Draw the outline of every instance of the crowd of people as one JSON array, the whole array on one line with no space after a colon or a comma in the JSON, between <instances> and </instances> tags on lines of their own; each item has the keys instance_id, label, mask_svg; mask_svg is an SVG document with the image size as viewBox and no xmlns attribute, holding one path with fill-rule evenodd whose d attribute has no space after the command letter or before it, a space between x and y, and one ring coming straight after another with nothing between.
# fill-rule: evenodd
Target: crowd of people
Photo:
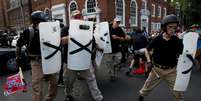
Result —
<instances>
[{"instance_id":1,"label":"crowd of people","mask_svg":"<svg viewBox=\"0 0 201 101\"><path fill-rule=\"evenodd\" d=\"M6 47L4 46L8 47L12 47L12 41L17 34L17 32L13 30L4 30L6 31L1 31L0 34L0 46L3 46Z\"/></svg>"},{"instance_id":2,"label":"crowd of people","mask_svg":"<svg viewBox=\"0 0 201 101\"><path fill-rule=\"evenodd\" d=\"M132 58L133 62L130 67L135 66L140 68L137 69L129 70L128 74L144 74L148 77L143 86L139 91L139 98L137 98L137 101L143 101L145 96L149 94L152 90L154 88L159 84L161 80L167 81L167 83L176 101L183 101L183 96L182 92L174 91L173 88L175 82L176 76L176 71L177 59L183 48L182 42L176 34L179 23L178 18L174 15L167 15L162 22L162 27L161 32L157 32L151 36L146 30L146 28L141 29L137 28L127 34L124 31L120 26L121 21L119 18L115 18L109 26L111 42L112 53L107 54L108 59L107 60L111 80L115 80L117 76L115 72L116 72L116 66L120 63L124 63L127 59L130 54L135 54ZM68 67L67 58L67 48L69 40L69 26L61 26L62 30L61 31L62 57L62 66L61 70L59 74L59 80L57 80L56 74L46 75L48 82L48 93L44 101L53 101L57 94L57 85L64 86L66 96L65 101L74 101L72 94L72 90L76 77L86 80L89 89L94 100L95 101L105 101L104 97L98 87L94 71L89 69L81 70L73 70ZM17 42L16 55L17 65L20 65L18 61L20 60L21 46L26 45L30 59L32 70L32 101L43 101L42 81L44 76L42 71L39 32L38 26L40 22L44 22L46 21L44 13L41 11L36 11L31 14L32 21L32 25L21 34ZM83 20L82 16L79 10L72 11L71 19ZM92 46L92 52L103 51L97 44L95 39L93 37ZM95 68L96 64L93 56L91 59L92 63L92 67Z\"/></svg>"}]
</instances>

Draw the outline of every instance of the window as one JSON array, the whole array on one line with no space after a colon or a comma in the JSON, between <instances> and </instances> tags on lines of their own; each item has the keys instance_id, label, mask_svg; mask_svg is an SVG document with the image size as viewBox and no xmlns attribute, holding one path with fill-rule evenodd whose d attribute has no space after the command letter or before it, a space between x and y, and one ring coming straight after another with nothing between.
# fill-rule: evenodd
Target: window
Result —
<instances>
[{"instance_id":1,"label":"window","mask_svg":"<svg viewBox=\"0 0 201 101\"><path fill-rule=\"evenodd\" d=\"M160 30L161 28L161 23L157 23L157 30Z\"/></svg>"},{"instance_id":2,"label":"window","mask_svg":"<svg viewBox=\"0 0 201 101\"><path fill-rule=\"evenodd\" d=\"M151 30L160 30L161 28L161 23L157 22L151 22Z\"/></svg>"},{"instance_id":3,"label":"window","mask_svg":"<svg viewBox=\"0 0 201 101\"><path fill-rule=\"evenodd\" d=\"M142 0L141 8L147 10L147 0Z\"/></svg>"},{"instance_id":4,"label":"window","mask_svg":"<svg viewBox=\"0 0 201 101\"><path fill-rule=\"evenodd\" d=\"M70 12L71 12L75 10L77 10L77 6L75 2L72 2L70 6Z\"/></svg>"},{"instance_id":5,"label":"window","mask_svg":"<svg viewBox=\"0 0 201 101\"><path fill-rule=\"evenodd\" d=\"M154 24L155 23L151 22L151 30L154 30Z\"/></svg>"},{"instance_id":6,"label":"window","mask_svg":"<svg viewBox=\"0 0 201 101\"><path fill-rule=\"evenodd\" d=\"M142 2L142 9L146 9L146 1L144 0Z\"/></svg>"},{"instance_id":7,"label":"window","mask_svg":"<svg viewBox=\"0 0 201 101\"><path fill-rule=\"evenodd\" d=\"M151 13L152 11L152 17L155 17L155 4L152 4L152 8Z\"/></svg>"},{"instance_id":8,"label":"window","mask_svg":"<svg viewBox=\"0 0 201 101\"><path fill-rule=\"evenodd\" d=\"M96 5L96 1L94 0L88 0L87 3L87 13L93 13L97 11L95 9Z\"/></svg>"},{"instance_id":9,"label":"window","mask_svg":"<svg viewBox=\"0 0 201 101\"><path fill-rule=\"evenodd\" d=\"M20 6L20 2L17 0L9 0L8 3L8 5L9 9L10 9Z\"/></svg>"},{"instance_id":10,"label":"window","mask_svg":"<svg viewBox=\"0 0 201 101\"><path fill-rule=\"evenodd\" d=\"M137 26L137 4L136 0L132 0L131 3L130 9L131 13L131 20L130 18L131 22L131 26Z\"/></svg>"},{"instance_id":11,"label":"window","mask_svg":"<svg viewBox=\"0 0 201 101\"><path fill-rule=\"evenodd\" d=\"M157 30L157 23L154 24L154 29Z\"/></svg>"},{"instance_id":12,"label":"window","mask_svg":"<svg viewBox=\"0 0 201 101\"><path fill-rule=\"evenodd\" d=\"M158 6L157 11L157 17L161 17L161 6Z\"/></svg>"},{"instance_id":13,"label":"window","mask_svg":"<svg viewBox=\"0 0 201 101\"><path fill-rule=\"evenodd\" d=\"M164 14L163 12L164 16L163 14L164 18L167 14L167 11L165 7L164 10Z\"/></svg>"},{"instance_id":14,"label":"window","mask_svg":"<svg viewBox=\"0 0 201 101\"><path fill-rule=\"evenodd\" d=\"M125 4L123 3L126 3L122 0L116 0L116 17L119 17L121 20L121 25L120 23L121 27L123 25L125 25L124 17L125 15Z\"/></svg>"},{"instance_id":15,"label":"window","mask_svg":"<svg viewBox=\"0 0 201 101\"><path fill-rule=\"evenodd\" d=\"M69 21L71 19L71 15L72 11L79 9L78 8L77 2L75 0L71 0L71 2L70 2L68 7L69 15Z\"/></svg>"}]
</instances>

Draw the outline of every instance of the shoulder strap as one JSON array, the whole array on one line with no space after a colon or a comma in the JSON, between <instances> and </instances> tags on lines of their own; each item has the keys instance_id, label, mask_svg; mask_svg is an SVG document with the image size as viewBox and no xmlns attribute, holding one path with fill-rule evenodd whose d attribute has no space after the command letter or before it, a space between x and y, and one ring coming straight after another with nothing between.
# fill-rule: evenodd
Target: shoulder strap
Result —
<instances>
[{"instance_id":1,"label":"shoulder strap","mask_svg":"<svg viewBox=\"0 0 201 101\"><path fill-rule=\"evenodd\" d=\"M27 46L29 47L31 42L33 41L34 35L34 30L32 26L31 26L27 29L29 29L29 41Z\"/></svg>"},{"instance_id":2,"label":"shoulder strap","mask_svg":"<svg viewBox=\"0 0 201 101\"><path fill-rule=\"evenodd\" d=\"M34 35L34 30L32 26L31 26L27 29L29 29L29 40L31 41L33 39Z\"/></svg>"}]
</instances>

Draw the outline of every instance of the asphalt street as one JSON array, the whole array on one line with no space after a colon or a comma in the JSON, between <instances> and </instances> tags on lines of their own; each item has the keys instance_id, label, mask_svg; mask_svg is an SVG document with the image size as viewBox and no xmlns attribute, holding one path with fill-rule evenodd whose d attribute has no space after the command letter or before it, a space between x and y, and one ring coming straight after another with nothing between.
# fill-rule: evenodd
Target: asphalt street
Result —
<instances>
[{"instance_id":1,"label":"asphalt street","mask_svg":"<svg viewBox=\"0 0 201 101\"><path fill-rule=\"evenodd\" d=\"M98 85L105 99L105 101L136 101L137 95L138 92L141 88L146 78L143 76L135 75L137 76L127 77L125 74L126 70L127 72L127 67L122 68L118 73L118 77L119 77L117 81L113 82L110 81L108 73L108 69L105 64L105 61L103 61L101 66L98 70L97 75L97 79ZM3 86L6 82L6 78L8 75L0 77L0 101L31 101L31 76L30 71L23 71L25 79L28 81L28 92L24 93L22 92L18 92L9 96L4 96L3 93ZM198 68L194 68L192 74L189 87L188 88L184 95L185 98L184 101L200 101L201 93L201 73ZM173 101L173 98L165 82L162 81L160 85L159 85L152 91L150 95L148 95L145 99L145 101ZM74 86L74 96L76 99L76 101L93 101L89 92L86 85L85 81L81 80L77 80ZM64 95L64 88L60 87L58 89L58 94L55 100L53 101L64 101L65 96ZM44 98L47 91L47 82L44 81L43 88L44 94ZM103 60L107 59L107 57L106 56Z\"/></svg>"}]
</instances>

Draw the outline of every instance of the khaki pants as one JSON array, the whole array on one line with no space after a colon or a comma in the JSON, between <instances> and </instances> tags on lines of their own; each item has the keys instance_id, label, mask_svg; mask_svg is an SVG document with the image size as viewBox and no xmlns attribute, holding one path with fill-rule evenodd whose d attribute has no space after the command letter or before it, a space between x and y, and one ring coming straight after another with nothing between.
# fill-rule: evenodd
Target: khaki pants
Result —
<instances>
[{"instance_id":1,"label":"khaki pants","mask_svg":"<svg viewBox=\"0 0 201 101\"><path fill-rule=\"evenodd\" d=\"M171 69L167 69L165 70L155 67L151 70L151 71L149 75L149 76L145 82L144 86L143 87L139 92L139 93L141 96L145 96L149 94L160 82L162 80L164 80L168 85L168 86L170 89L174 97L174 101L183 101L183 96L181 92L178 92L173 90L176 78L176 70L175 68ZM157 78L157 73L158 75L160 78Z\"/></svg>"},{"instance_id":2,"label":"khaki pants","mask_svg":"<svg viewBox=\"0 0 201 101\"><path fill-rule=\"evenodd\" d=\"M100 101L104 98L103 97L97 85L97 84L94 73L90 71L90 69L78 71L68 69L67 66L68 65L65 65L64 70L64 77L65 91L65 95L72 95L73 87L73 85L76 79L77 75L77 73L80 73L80 76L84 78L86 81L92 96L95 101Z\"/></svg>"},{"instance_id":3,"label":"khaki pants","mask_svg":"<svg viewBox=\"0 0 201 101\"><path fill-rule=\"evenodd\" d=\"M42 70L41 61L39 60L31 60L32 74L32 101L43 101L43 92L42 94L43 86L42 87L43 82L42 84L43 78L43 74ZM46 97L46 101L54 101L52 100L56 97L57 91L57 84L56 75L54 74L50 75L48 75L48 93Z\"/></svg>"}]
</instances>

